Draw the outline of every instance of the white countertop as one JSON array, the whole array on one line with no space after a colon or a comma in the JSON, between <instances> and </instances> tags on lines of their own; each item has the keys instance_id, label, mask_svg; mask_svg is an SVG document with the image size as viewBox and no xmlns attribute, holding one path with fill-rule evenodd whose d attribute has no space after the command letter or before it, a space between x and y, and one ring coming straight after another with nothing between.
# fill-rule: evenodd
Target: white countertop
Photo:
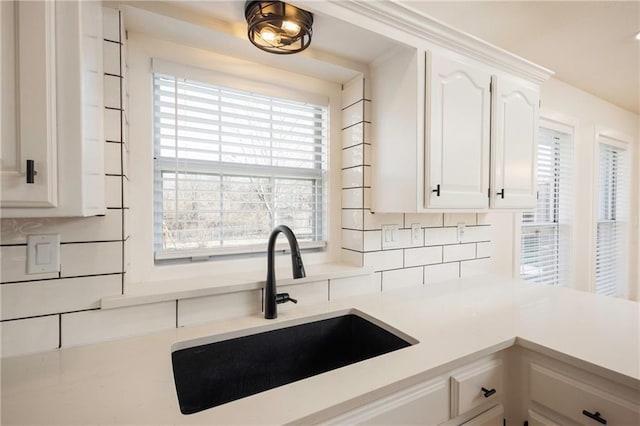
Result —
<instances>
[{"instance_id":1,"label":"white countertop","mask_svg":"<svg viewBox=\"0 0 640 426\"><path fill-rule=\"evenodd\" d=\"M2 360L2 424L247 424L313 422L317 415L337 414L424 378L433 376L475 358L518 344L574 363L636 388L640 387L640 319L638 303L570 290L523 284L517 281L485 277L477 277L415 288L357 297L308 306L300 306L282 313L277 320L268 321L258 316L166 331L140 337ZM170 352L172 343L221 333L238 332L251 327L273 327L302 318L355 308L411 336L421 342L416 345L191 415L180 414L173 381Z\"/></svg>"}]
</instances>

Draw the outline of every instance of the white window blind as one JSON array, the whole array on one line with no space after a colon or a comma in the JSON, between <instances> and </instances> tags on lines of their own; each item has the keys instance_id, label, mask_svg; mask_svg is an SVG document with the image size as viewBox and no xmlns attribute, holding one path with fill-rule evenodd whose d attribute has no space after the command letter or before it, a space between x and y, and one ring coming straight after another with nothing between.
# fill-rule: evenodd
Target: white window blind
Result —
<instances>
[{"instance_id":1,"label":"white window blind","mask_svg":"<svg viewBox=\"0 0 640 426\"><path fill-rule=\"evenodd\" d=\"M627 271L627 240L629 177L628 160L628 152L615 141L607 138L600 138L599 147L598 190L598 211L596 245L595 293L603 295L622 296L626 293Z\"/></svg>"},{"instance_id":2,"label":"white window blind","mask_svg":"<svg viewBox=\"0 0 640 426\"><path fill-rule=\"evenodd\" d=\"M323 247L326 239L327 107L282 99L154 72L155 244L156 261L177 258L199 258L219 254L233 254L265 251L268 237L274 226L284 224L292 228L302 246Z\"/></svg>"},{"instance_id":3,"label":"white window blind","mask_svg":"<svg viewBox=\"0 0 640 426\"><path fill-rule=\"evenodd\" d=\"M567 286L571 279L571 221L573 213L573 147L571 134L542 127L539 132L537 159L538 202L536 210L523 213L521 233L521 278L531 281L556 286Z\"/></svg>"}]
</instances>

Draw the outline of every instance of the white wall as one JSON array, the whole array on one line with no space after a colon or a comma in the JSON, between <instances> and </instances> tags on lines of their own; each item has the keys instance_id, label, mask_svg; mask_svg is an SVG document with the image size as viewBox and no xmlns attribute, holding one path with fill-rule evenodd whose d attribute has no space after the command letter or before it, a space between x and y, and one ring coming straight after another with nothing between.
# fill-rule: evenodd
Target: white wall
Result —
<instances>
[{"instance_id":1,"label":"white wall","mask_svg":"<svg viewBox=\"0 0 640 426\"><path fill-rule=\"evenodd\" d=\"M548 118L574 127L575 176L574 221L574 287L581 290L590 291L593 287L594 280L595 238L594 206L595 200L595 179L597 144L596 139L598 134L606 134L630 141L632 164L631 213L629 257L630 261L629 297L638 300L640 293L637 262L633 261L638 258L638 229L639 155L638 151L639 127L639 116L622 109L572 86L555 79L551 79L543 84L541 95L541 117ZM492 214L488 220L493 223L498 241L494 242L494 260L491 270L508 275L518 273L517 265L519 261L519 233L518 229L520 214Z\"/></svg>"}]
</instances>

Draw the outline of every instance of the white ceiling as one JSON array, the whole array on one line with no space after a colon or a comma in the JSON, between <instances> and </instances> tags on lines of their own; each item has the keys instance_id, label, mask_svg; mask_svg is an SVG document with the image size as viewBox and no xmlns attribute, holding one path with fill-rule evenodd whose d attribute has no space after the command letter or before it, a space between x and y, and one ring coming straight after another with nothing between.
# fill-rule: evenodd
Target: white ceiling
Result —
<instances>
[{"instance_id":1,"label":"white ceiling","mask_svg":"<svg viewBox=\"0 0 640 426\"><path fill-rule=\"evenodd\" d=\"M619 2L611 1L496 1L433 1L399 0L405 5L554 71L556 78L640 115L640 42L633 37L640 29L640 1ZM312 46L302 54L309 58L332 63L334 81L344 82L351 74L345 70L358 70L395 45L390 40L330 16L315 14ZM136 7L189 22L190 30L174 28L174 34L184 38L190 37L189 32L203 30L225 32L224 45L217 46L245 56L255 56L256 50L245 40L244 0L215 1L128 2ZM136 29L154 33L168 30L152 18L141 19L142 14L130 14L130 24ZM297 55L282 56L265 54L260 59L275 67L279 60L294 64ZM324 72L316 64L309 67L300 63L299 71L312 75ZM205 34L201 34L196 40L208 40Z\"/></svg>"},{"instance_id":2,"label":"white ceiling","mask_svg":"<svg viewBox=\"0 0 640 426\"><path fill-rule=\"evenodd\" d=\"M478 1L456 1L442 2L404 0L403 3L452 26L554 71L556 78L595 95L630 111L640 114L640 42L633 38L640 29L640 1L619 2L615 1L501 1L494 2Z\"/></svg>"}]
</instances>

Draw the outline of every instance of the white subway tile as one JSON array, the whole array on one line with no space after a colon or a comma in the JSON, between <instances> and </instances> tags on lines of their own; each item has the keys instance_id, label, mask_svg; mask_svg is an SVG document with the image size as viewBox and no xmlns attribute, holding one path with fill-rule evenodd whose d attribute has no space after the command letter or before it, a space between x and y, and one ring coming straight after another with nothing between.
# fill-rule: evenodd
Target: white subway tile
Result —
<instances>
[{"instance_id":1,"label":"white subway tile","mask_svg":"<svg viewBox=\"0 0 640 426\"><path fill-rule=\"evenodd\" d=\"M403 213L371 213L370 210L364 210L364 229L369 230L381 230L382 225L398 225L398 227L402 227L403 221Z\"/></svg>"},{"instance_id":2,"label":"white subway tile","mask_svg":"<svg viewBox=\"0 0 640 426\"><path fill-rule=\"evenodd\" d=\"M329 284L328 280L299 284L296 283L284 286L278 286L278 291L289 293L291 297L297 300L298 304L286 303L278 305L278 310L283 312L289 310L294 309L298 306L305 306L316 303L325 302L329 301Z\"/></svg>"},{"instance_id":3,"label":"white subway tile","mask_svg":"<svg viewBox=\"0 0 640 426\"><path fill-rule=\"evenodd\" d=\"M103 7L103 37L108 40L116 41L120 41L120 39L119 10L107 7Z\"/></svg>"},{"instance_id":4,"label":"white subway tile","mask_svg":"<svg viewBox=\"0 0 640 426\"><path fill-rule=\"evenodd\" d=\"M120 111L116 110L109 109L105 109L103 113L104 119L104 134L105 140L110 141L121 142L121 124Z\"/></svg>"},{"instance_id":5,"label":"white subway tile","mask_svg":"<svg viewBox=\"0 0 640 426\"><path fill-rule=\"evenodd\" d=\"M175 327L176 323L176 301L165 302L115 309L88 311L66 314L62 315L61 331L62 347L75 346L145 334Z\"/></svg>"},{"instance_id":6,"label":"white subway tile","mask_svg":"<svg viewBox=\"0 0 640 426\"><path fill-rule=\"evenodd\" d=\"M373 268L374 272L392 269L398 269L403 267L403 249L398 250L389 250L377 252L364 253L364 266Z\"/></svg>"},{"instance_id":7,"label":"white subway tile","mask_svg":"<svg viewBox=\"0 0 640 426\"><path fill-rule=\"evenodd\" d=\"M118 143L105 143L105 148L104 152L105 158L105 174L111 174L118 175L122 174L122 161L121 148L122 144Z\"/></svg>"},{"instance_id":8,"label":"white subway tile","mask_svg":"<svg viewBox=\"0 0 640 426\"><path fill-rule=\"evenodd\" d=\"M342 208L355 208L362 209L364 204L364 189L360 188L352 188L348 189L342 189Z\"/></svg>"},{"instance_id":9,"label":"white subway tile","mask_svg":"<svg viewBox=\"0 0 640 426\"><path fill-rule=\"evenodd\" d=\"M122 207L122 176L105 176L105 189L106 207L117 208Z\"/></svg>"},{"instance_id":10,"label":"white subway tile","mask_svg":"<svg viewBox=\"0 0 640 426\"><path fill-rule=\"evenodd\" d=\"M345 148L361 144L365 141L365 129L366 123L360 123L342 130L342 147Z\"/></svg>"},{"instance_id":11,"label":"white subway tile","mask_svg":"<svg viewBox=\"0 0 640 426\"><path fill-rule=\"evenodd\" d=\"M362 76L358 76L347 83L343 85L342 92L342 107L344 108L349 106L363 99L364 95L364 80Z\"/></svg>"},{"instance_id":12,"label":"white subway tile","mask_svg":"<svg viewBox=\"0 0 640 426\"><path fill-rule=\"evenodd\" d=\"M363 231L359 231L343 229L342 232L342 247L348 249L358 251L363 251Z\"/></svg>"},{"instance_id":13,"label":"white subway tile","mask_svg":"<svg viewBox=\"0 0 640 426\"><path fill-rule=\"evenodd\" d=\"M121 75L120 70L120 48L119 44L103 41L103 61L104 73L116 75Z\"/></svg>"},{"instance_id":14,"label":"white subway tile","mask_svg":"<svg viewBox=\"0 0 640 426\"><path fill-rule=\"evenodd\" d=\"M341 211L342 217L342 227L350 229L359 229L359 230L363 229L363 210L359 209L344 209Z\"/></svg>"},{"instance_id":15,"label":"white subway tile","mask_svg":"<svg viewBox=\"0 0 640 426\"><path fill-rule=\"evenodd\" d=\"M404 261L405 267L433 264L442 262L442 246L433 246L431 247L425 247L406 249L404 253Z\"/></svg>"},{"instance_id":16,"label":"white subway tile","mask_svg":"<svg viewBox=\"0 0 640 426\"><path fill-rule=\"evenodd\" d=\"M111 108L121 108L120 89L120 77L117 77L109 75L104 75L104 84L103 88L104 92L104 106Z\"/></svg>"},{"instance_id":17,"label":"white subway tile","mask_svg":"<svg viewBox=\"0 0 640 426\"><path fill-rule=\"evenodd\" d=\"M488 241L492 240L492 226L471 226L465 228L464 235L462 242L469 242Z\"/></svg>"},{"instance_id":18,"label":"white subway tile","mask_svg":"<svg viewBox=\"0 0 640 426\"><path fill-rule=\"evenodd\" d=\"M364 169L362 165L357 167L350 168L342 171L342 188L353 188L360 187L364 186Z\"/></svg>"},{"instance_id":19,"label":"white subway tile","mask_svg":"<svg viewBox=\"0 0 640 426\"><path fill-rule=\"evenodd\" d=\"M476 213L444 213L444 226L455 226L463 222L466 225L476 225Z\"/></svg>"},{"instance_id":20,"label":"white subway tile","mask_svg":"<svg viewBox=\"0 0 640 426\"><path fill-rule=\"evenodd\" d=\"M422 241L421 241L414 245L412 242L411 234L411 230L409 229L400 229L397 234L398 236L398 247L401 248L407 248L416 246L420 246L422 245Z\"/></svg>"},{"instance_id":21,"label":"white subway tile","mask_svg":"<svg viewBox=\"0 0 640 426\"><path fill-rule=\"evenodd\" d=\"M405 213L405 227L409 228L413 224L418 223L422 228L431 227L442 227L443 223L443 213Z\"/></svg>"},{"instance_id":22,"label":"white subway tile","mask_svg":"<svg viewBox=\"0 0 640 426\"><path fill-rule=\"evenodd\" d=\"M364 231L364 251L377 251L382 250L382 231Z\"/></svg>"},{"instance_id":23,"label":"white subway tile","mask_svg":"<svg viewBox=\"0 0 640 426\"><path fill-rule=\"evenodd\" d=\"M0 323L0 328L2 357L16 356L45 351L57 348L59 343L59 319L57 315L10 321Z\"/></svg>"},{"instance_id":24,"label":"white subway tile","mask_svg":"<svg viewBox=\"0 0 640 426\"><path fill-rule=\"evenodd\" d=\"M426 284L449 280L459 278L459 274L460 262L455 262L453 263L448 263L425 266L424 282Z\"/></svg>"},{"instance_id":25,"label":"white subway tile","mask_svg":"<svg viewBox=\"0 0 640 426\"><path fill-rule=\"evenodd\" d=\"M363 266L363 254L359 252L355 252L350 250L342 249L341 252L341 262L345 264L350 265L361 267Z\"/></svg>"},{"instance_id":26,"label":"white subway tile","mask_svg":"<svg viewBox=\"0 0 640 426\"><path fill-rule=\"evenodd\" d=\"M4 246L0 247L1 281L4 283L18 281L35 280L51 278L56 278L60 275L57 272L33 274L27 274L27 245L22 246Z\"/></svg>"},{"instance_id":27,"label":"white subway tile","mask_svg":"<svg viewBox=\"0 0 640 426\"><path fill-rule=\"evenodd\" d=\"M387 291L402 288L419 286L423 284L423 267L415 267L413 268L408 268L382 272L382 290Z\"/></svg>"},{"instance_id":28,"label":"white subway tile","mask_svg":"<svg viewBox=\"0 0 640 426\"><path fill-rule=\"evenodd\" d=\"M364 188L363 193L363 207L367 209L371 209L371 204L372 206L371 199L371 195L372 193L371 188Z\"/></svg>"},{"instance_id":29,"label":"white subway tile","mask_svg":"<svg viewBox=\"0 0 640 426\"><path fill-rule=\"evenodd\" d=\"M347 128L356 124L364 121L364 117L365 101L359 101L343 109L342 114L342 123L343 129Z\"/></svg>"},{"instance_id":30,"label":"white subway tile","mask_svg":"<svg viewBox=\"0 0 640 426\"><path fill-rule=\"evenodd\" d=\"M61 277L67 277L98 274L117 273L123 272L122 263L122 241L116 241L114 242L78 243L65 244L61 245L61 251L60 255L61 263Z\"/></svg>"},{"instance_id":31,"label":"white subway tile","mask_svg":"<svg viewBox=\"0 0 640 426\"><path fill-rule=\"evenodd\" d=\"M342 150L342 168L346 168L350 167L361 166L364 164L364 144L360 144Z\"/></svg>"},{"instance_id":32,"label":"white subway tile","mask_svg":"<svg viewBox=\"0 0 640 426\"><path fill-rule=\"evenodd\" d=\"M61 242L99 241L116 240L121 239L122 223L122 218L120 210L107 210L105 216L94 216L83 218L35 218L13 219L2 219L0 223L2 227L0 238L4 244L26 244L28 235L37 234L59 234Z\"/></svg>"},{"instance_id":33,"label":"white subway tile","mask_svg":"<svg viewBox=\"0 0 640 426\"><path fill-rule=\"evenodd\" d=\"M329 279L329 286L330 289L329 294L330 300L334 300L346 297L367 294L376 293L381 291L381 274L370 274L363 276L352 277Z\"/></svg>"},{"instance_id":34,"label":"white subway tile","mask_svg":"<svg viewBox=\"0 0 640 426\"><path fill-rule=\"evenodd\" d=\"M464 261L460 262L461 266L461 277L468 277L488 274L490 270L490 259L475 259L477 260Z\"/></svg>"},{"instance_id":35,"label":"white subway tile","mask_svg":"<svg viewBox=\"0 0 640 426\"><path fill-rule=\"evenodd\" d=\"M258 315L261 311L261 305L262 301L261 290L247 291L181 300L178 301L178 326L180 327L253 315Z\"/></svg>"},{"instance_id":36,"label":"white subway tile","mask_svg":"<svg viewBox=\"0 0 640 426\"><path fill-rule=\"evenodd\" d=\"M111 296L121 294L122 286L122 278L121 274L110 275L37 281L2 285L0 289L2 311L1 316L2 320L44 315L87 309L98 308L102 297Z\"/></svg>"},{"instance_id":37,"label":"white subway tile","mask_svg":"<svg viewBox=\"0 0 640 426\"><path fill-rule=\"evenodd\" d=\"M480 242L482 243L477 243L477 250L476 257L481 258L487 257L491 257L491 243L489 242Z\"/></svg>"},{"instance_id":38,"label":"white subway tile","mask_svg":"<svg viewBox=\"0 0 640 426\"><path fill-rule=\"evenodd\" d=\"M448 262L471 259L474 259L476 251L475 248L475 242L470 244L464 244L444 246L443 249L443 261Z\"/></svg>"},{"instance_id":39,"label":"white subway tile","mask_svg":"<svg viewBox=\"0 0 640 426\"><path fill-rule=\"evenodd\" d=\"M425 237L424 243L426 246L433 245L454 244L458 242L457 237L457 228L426 228L425 231Z\"/></svg>"}]
</instances>

